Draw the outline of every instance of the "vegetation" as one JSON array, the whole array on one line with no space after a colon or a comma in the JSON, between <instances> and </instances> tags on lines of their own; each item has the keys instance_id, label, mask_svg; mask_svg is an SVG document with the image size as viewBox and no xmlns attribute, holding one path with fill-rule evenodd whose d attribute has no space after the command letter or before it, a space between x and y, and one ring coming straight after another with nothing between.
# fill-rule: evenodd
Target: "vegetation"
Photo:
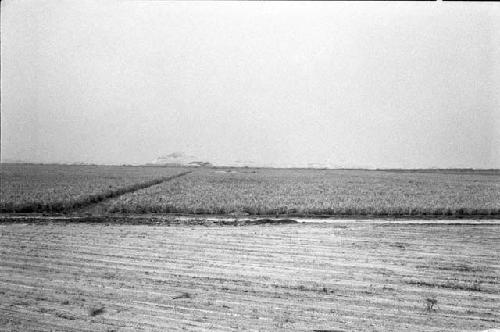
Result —
<instances>
[{"instance_id":1,"label":"vegetation","mask_svg":"<svg viewBox=\"0 0 500 332\"><path fill-rule=\"evenodd\" d=\"M162 182L173 176L184 174L182 168L174 168L106 166L37 165L10 165L0 165L0 212L21 212L25 213L36 212L65 212L133 191L145 188Z\"/></svg>"},{"instance_id":2,"label":"vegetation","mask_svg":"<svg viewBox=\"0 0 500 332\"><path fill-rule=\"evenodd\" d=\"M427 298L426 301L426 307L427 311L430 311L435 310L434 306L438 303L437 299L433 298Z\"/></svg>"},{"instance_id":3,"label":"vegetation","mask_svg":"<svg viewBox=\"0 0 500 332\"><path fill-rule=\"evenodd\" d=\"M420 171L314 170L309 169L191 168L188 175L187 168L177 167L88 166L34 165L1 165L1 187L0 212L67 212L97 204L100 213L166 213L283 216L352 216L367 217L371 216L422 217L500 217L500 173L496 171L478 172L468 170L448 172L444 170Z\"/></svg>"},{"instance_id":4,"label":"vegetation","mask_svg":"<svg viewBox=\"0 0 500 332\"><path fill-rule=\"evenodd\" d=\"M104 203L108 212L123 213L175 213L273 215L304 216L443 216L455 217L466 216L483 216L496 217L500 216L500 177L498 173L485 174L470 172L459 173L431 172L395 172L352 170L326 170L238 169L228 170L200 169L186 176L122 196Z\"/></svg>"}]
</instances>

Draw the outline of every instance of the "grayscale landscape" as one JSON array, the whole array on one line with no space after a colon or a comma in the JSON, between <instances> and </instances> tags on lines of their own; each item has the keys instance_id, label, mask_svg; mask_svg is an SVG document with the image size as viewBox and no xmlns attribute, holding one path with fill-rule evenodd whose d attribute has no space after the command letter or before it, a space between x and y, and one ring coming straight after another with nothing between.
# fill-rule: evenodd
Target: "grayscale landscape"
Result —
<instances>
[{"instance_id":1,"label":"grayscale landscape","mask_svg":"<svg viewBox=\"0 0 500 332\"><path fill-rule=\"evenodd\" d=\"M1 4L0 312L0 331L299 331L336 332L359 331L500 331L500 5L494 2L402 1L100 1L5 0Z\"/></svg>"}]
</instances>

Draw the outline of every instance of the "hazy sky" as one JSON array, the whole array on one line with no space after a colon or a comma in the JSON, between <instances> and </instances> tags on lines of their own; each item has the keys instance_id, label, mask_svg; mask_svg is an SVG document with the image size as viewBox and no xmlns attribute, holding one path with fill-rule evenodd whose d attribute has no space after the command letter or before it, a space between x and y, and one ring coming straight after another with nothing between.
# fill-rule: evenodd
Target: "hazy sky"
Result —
<instances>
[{"instance_id":1,"label":"hazy sky","mask_svg":"<svg viewBox=\"0 0 500 332\"><path fill-rule=\"evenodd\" d=\"M241 160L271 165L298 166L316 163L347 167L457 167L500 168L500 3L333 2L233 2L3 0L1 4L1 134L2 160L12 159L45 162L144 163L177 150L217 163L230 163Z\"/></svg>"}]
</instances>

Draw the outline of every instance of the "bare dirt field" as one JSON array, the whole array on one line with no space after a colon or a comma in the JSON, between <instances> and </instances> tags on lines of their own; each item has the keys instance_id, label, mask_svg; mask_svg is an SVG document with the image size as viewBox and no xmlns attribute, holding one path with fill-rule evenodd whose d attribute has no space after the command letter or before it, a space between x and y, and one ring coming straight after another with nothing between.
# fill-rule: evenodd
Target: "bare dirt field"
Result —
<instances>
[{"instance_id":1,"label":"bare dirt field","mask_svg":"<svg viewBox=\"0 0 500 332\"><path fill-rule=\"evenodd\" d=\"M346 331L476 331L500 327L500 225L486 223L456 225L359 222L338 221L331 224L300 224L235 226L180 225L171 226L70 223L0 223L0 331L133 331L142 330L171 331L177 330Z\"/></svg>"}]
</instances>

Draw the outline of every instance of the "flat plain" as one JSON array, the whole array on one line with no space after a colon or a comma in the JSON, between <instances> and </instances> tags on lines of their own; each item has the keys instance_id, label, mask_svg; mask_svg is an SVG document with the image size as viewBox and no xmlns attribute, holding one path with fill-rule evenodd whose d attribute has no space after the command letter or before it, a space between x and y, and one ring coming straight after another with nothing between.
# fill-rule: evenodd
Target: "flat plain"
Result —
<instances>
[{"instance_id":1,"label":"flat plain","mask_svg":"<svg viewBox=\"0 0 500 332\"><path fill-rule=\"evenodd\" d=\"M0 225L0 331L174 331L178 330L327 331L477 331L500 326L500 229L498 224L481 223L456 225L442 224L407 224L338 221L332 224L297 224L258 226L170 226L54 223L32 224L5 223Z\"/></svg>"},{"instance_id":2,"label":"flat plain","mask_svg":"<svg viewBox=\"0 0 500 332\"><path fill-rule=\"evenodd\" d=\"M132 214L161 213L220 215L314 216L399 217L431 217L500 218L500 171L448 170L424 170L404 171L281 169L249 168L103 166L33 165L10 165L0 164L0 212L7 213L88 213L99 214L128 213Z\"/></svg>"},{"instance_id":3,"label":"flat plain","mask_svg":"<svg viewBox=\"0 0 500 332\"><path fill-rule=\"evenodd\" d=\"M0 164L0 213L10 213L14 212L25 213L39 212L54 213L68 212L109 198L156 184L183 173L186 169L179 167L172 168L166 167L101 166L79 165L46 165L24 164Z\"/></svg>"},{"instance_id":4,"label":"flat plain","mask_svg":"<svg viewBox=\"0 0 500 332\"><path fill-rule=\"evenodd\" d=\"M5 331L234 331L477 331L500 327L500 171L432 170L425 171L305 170L227 168L140 167L37 165L1 165L0 264L0 330ZM330 223L292 223L302 216L329 218ZM278 217L287 223L279 224L271 216Z\"/></svg>"},{"instance_id":5,"label":"flat plain","mask_svg":"<svg viewBox=\"0 0 500 332\"><path fill-rule=\"evenodd\" d=\"M105 202L100 206L103 213L156 213L272 215L295 216L339 216L382 217L389 216L430 217L463 217L500 216L500 172L462 171L415 171L411 172L356 170L267 169L214 169L198 169L187 175L140 190L129 193Z\"/></svg>"}]
</instances>

